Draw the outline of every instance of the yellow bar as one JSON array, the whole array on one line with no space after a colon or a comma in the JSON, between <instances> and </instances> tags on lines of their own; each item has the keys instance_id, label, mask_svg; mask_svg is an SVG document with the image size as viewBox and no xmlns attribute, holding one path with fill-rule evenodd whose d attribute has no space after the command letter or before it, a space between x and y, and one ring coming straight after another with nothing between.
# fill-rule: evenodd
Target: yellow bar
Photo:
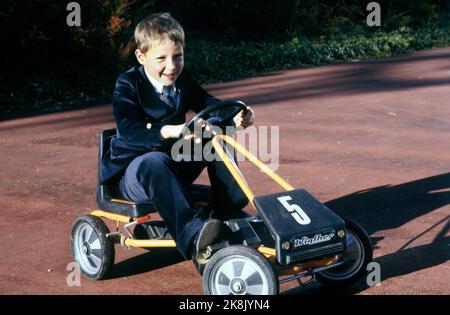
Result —
<instances>
[{"instance_id":1,"label":"yellow bar","mask_svg":"<svg viewBox=\"0 0 450 315\"><path fill-rule=\"evenodd\" d=\"M244 193L252 204L254 207L253 203L254 195L243 177L238 169L234 164L234 163L228 156L225 151L222 147L218 142L217 138L222 136L217 135L219 136L214 137L212 141L213 147L214 147L216 151L224 162L227 168L231 173L234 178L243 191ZM218 138L221 139L223 138Z\"/></svg>"},{"instance_id":2,"label":"yellow bar","mask_svg":"<svg viewBox=\"0 0 450 315\"><path fill-rule=\"evenodd\" d=\"M125 239L125 245L126 245L130 247L147 248L176 247L176 244L174 240L137 240L129 238Z\"/></svg>"},{"instance_id":3,"label":"yellow bar","mask_svg":"<svg viewBox=\"0 0 450 315\"><path fill-rule=\"evenodd\" d=\"M261 171L265 173L281 186L287 191L294 190L294 187L289 184L285 181L273 171L269 167L263 163L255 156L247 150L241 145L231 137L224 135L218 135L213 138L212 143L216 151L224 162L228 169L243 191L246 195L250 202L253 204L254 195L239 170L235 164L226 153L225 149L220 145L219 140L230 144L234 148L245 156L251 162L257 166Z\"/></svg>"},{"instance_id":4,"label":"yellow bar","mask_svg":"<svg viewBox=\"0 0 450 315\"><path fill-rule=\"evenodd\" d=\"M97 210L92 212L91 211L91 215L99 217L101 217L125 223L129 223L131 220L131 218L126 216L116 214L103 211L99 210Z\"/></svg>"},{"instance_id":5,"label":"yellow bar","mask_svg":"<svg viewBox=\"0 0 450 315\"><path fill-rule=\"evenodd\" d=\"M267 257L276 256L276 252L275 249L268 247L260 246L257 250L261 253Z\"/></svg>"}]
</instances>

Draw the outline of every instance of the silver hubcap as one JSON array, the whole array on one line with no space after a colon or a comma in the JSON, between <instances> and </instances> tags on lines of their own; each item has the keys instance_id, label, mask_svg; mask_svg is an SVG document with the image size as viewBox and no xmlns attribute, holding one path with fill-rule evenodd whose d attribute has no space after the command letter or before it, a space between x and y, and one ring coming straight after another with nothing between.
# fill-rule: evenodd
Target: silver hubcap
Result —
<instances>
[{"instance_id":1,"label":"silver hubcap","mask_svg":"<svg viewBox=\"0 0 450 315\"><path fill-rule=\"evenodd\" d=\"M346 239L346 244L347 248L344 254L344 260L346 263L340 266L325 271L319 272L324 276L331 279L337 280L341 280L346 279L351 277L359 271L363 263L365 258L365 254L362 242L351 230L347 230Z\"/></svg>"},{"instance_id":2,"label":"silver hubcap","mask_svg":"<svg viewBox=\"0 0 450 315\"><path fill-rule=\"evenodd\" d=\"M82 223L78 228L75 233L74 240L74 251L76 260L79 264L81 269L90 274L94 275L100 270L102 261L102 251L99 237L92 227L87 223Z\"/></svg>"},{"instance_id":3,"label":"silver hubcap","mask_svg":"<svg viewBox=\"0 0 450 315\"><path fill-rule=\"evenodd\" d=\"M268 294L268 281L263 271L259 265L248 258L234 254L233 256L227 257L218 262L211 272L210 285L213 295L263 295Z\"/></svg>"}]
</instances>

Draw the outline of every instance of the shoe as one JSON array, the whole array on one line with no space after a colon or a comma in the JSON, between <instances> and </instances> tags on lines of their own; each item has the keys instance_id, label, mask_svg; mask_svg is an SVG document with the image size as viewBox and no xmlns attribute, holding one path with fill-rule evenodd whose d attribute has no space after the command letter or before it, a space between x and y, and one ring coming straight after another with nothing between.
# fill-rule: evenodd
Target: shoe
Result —
<instances>
[{"instance_id":1,"label":"shoe","mask_svg":"<svg viewBox=\"0 0 450 315\"><path fill-rule=\"evenodd\" d=\"M135 238L138 239L167 239L165 240L173 239L164 221L160 220L154 220L156 221L145 222L136 226L134 230Z\"/></svg>"},{"instance_id":2,"label":"shoe","mask_svg":"<svg viewBox=\"0 0 450 315\"><path fill-rule=\"evenodd\" d=\"M223 233L223 223L216 219L209 219L205 221L203 226L198 233L194 241L192 252L192 259L196 260L201 252L205 251L208 246L218 242L221 240Z\"/></svg>"},{"instance_id":3,"label":"shoe","mask_svg":"<svg viewBox=\"0 0 450 315\"><path fill-rule=\"evenodd\" d=\"M200 206L196 208L198 209L198 211L196 217L200 219L205 221L212 218L213 212L214 212L211 208L210 206Z\"/></svg>"}]
</instances>

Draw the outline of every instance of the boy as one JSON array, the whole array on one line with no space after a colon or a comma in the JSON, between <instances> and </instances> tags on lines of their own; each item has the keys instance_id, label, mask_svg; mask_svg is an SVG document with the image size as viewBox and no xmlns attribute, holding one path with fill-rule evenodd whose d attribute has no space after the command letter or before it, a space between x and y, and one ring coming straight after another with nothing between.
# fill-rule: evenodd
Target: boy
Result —
<instances>
[{"instance_id":1,"label":"boy","mask_svg":"<svg viewBox=\"0 0 450 315\"><path fill-rule=\"evenodd\" d=\"M221 238L222 221L207 218L194 208L186 189L199 176L203 169L207 166L213 192L212 206L215 214L225 216L225 212L229 215L242 215L241 209L249 202L221 161L208 162L175 162L170 155L170 148L164 145L161 138L178 137L185 120L185 114L190 109L197 112L219 101L209 94L192 80L187 74L182 72L184 64L184 31L177 21L167 13L158 13L146 17L137 25L134 35L137 46L135 53L137 59L141 66L134 67L119 76L114 90L113 109L118 134L111 141L110 152L102 162L101 182L116 181L124 198L136 202L145 202L151 200L155 205L177 245L178 249L186 259L196 258L198 253ZM253 123L254 113L250 109L245 115L241 113L234 122L245 128ZM203 124L208 127L220 117L220 112Z\"/></svg>"}]
</instances>

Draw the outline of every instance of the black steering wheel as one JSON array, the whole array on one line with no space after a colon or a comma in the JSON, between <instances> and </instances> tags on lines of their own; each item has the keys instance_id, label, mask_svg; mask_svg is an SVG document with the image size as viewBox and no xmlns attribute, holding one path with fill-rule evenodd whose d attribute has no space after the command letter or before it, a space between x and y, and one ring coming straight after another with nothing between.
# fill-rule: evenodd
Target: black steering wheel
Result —
<instances>
[{"instance_id":1,"label":"black steering wheel","mask_svg":"<svg viewBox=\"0 0 450 315\"><path fill-rule=\"evenodd\" d=\"M222 126L230 124L233 119L240 111L244 111L244 115L248 110L248 106L244 102L237 100L228 100L226 101L222 101L218 103L208 107L198 113L190 120L185 124L180 134L180 138L188 132L193 132L195 124L200 118L206 120L211 113L220 110L227 109L226 116L214 123Z\"/></svg>"}]
</instances>

